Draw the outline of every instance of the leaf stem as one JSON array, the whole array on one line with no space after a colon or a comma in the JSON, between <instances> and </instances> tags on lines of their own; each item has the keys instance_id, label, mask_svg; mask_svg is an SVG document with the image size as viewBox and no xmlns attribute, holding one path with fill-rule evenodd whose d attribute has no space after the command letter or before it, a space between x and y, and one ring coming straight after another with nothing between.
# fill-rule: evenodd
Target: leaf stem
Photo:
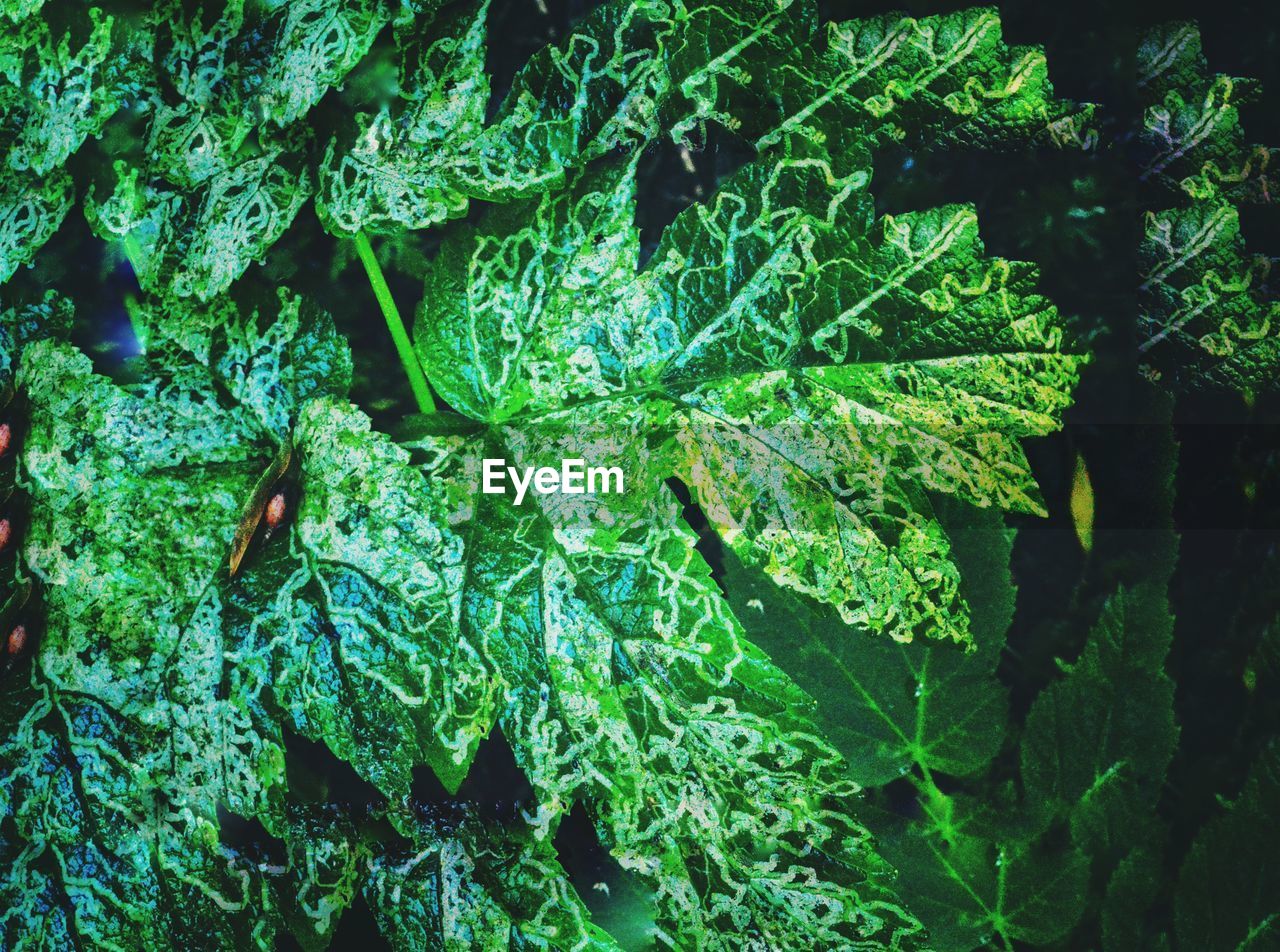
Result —
<instances>
[{"instance_id":1,"label":"leaf stem","mask_svg":"<svg viewBox=\"0 0 1280 952\"><path fill-rule=\"evenodd\" d=\"M137 299L131 294L126 294L124 300L126 312L140 352L145 355L147 348L146 326L137 305ZM135 279L141 289L141 264L143 253L137 240L130 231L122 235L122 245L125 256L133 272Z\"/></svg>"},{"instance_id":2,"label":"leaf stem","mask_svg":"<svg viewBox=\"0 0 1280 952\"><path fill-rule=\"evenodd\" d=\"M357 231L354 237L356 249L364 267L372 289L382 312L414 395L419 411L424 414L433 414L440 410L433 393L414 352L404 325L367 236L363 231Z\"/></svg>"}]
</instances>

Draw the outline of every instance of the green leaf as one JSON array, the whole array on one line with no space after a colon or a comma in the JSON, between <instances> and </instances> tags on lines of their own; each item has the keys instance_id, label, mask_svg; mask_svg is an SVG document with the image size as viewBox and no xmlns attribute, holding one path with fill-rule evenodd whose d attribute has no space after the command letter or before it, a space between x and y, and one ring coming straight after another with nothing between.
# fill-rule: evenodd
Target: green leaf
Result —
<instances>
[{"instance_id":1,"label":"green leaf","mask_svg":"<svg viewBox=\"0 0 1280 952\"><path fill-rule=\"evenodd\" d=\"M917 19L897 13L827 24L825 36L782 36L763 67L762 98L777 110L760 140L768 145L796 135L819 142L846 138L855 126L865 141L891 142L906 138L933 146L955 144L985 146L1019 143L1090 144L1092 111L1054 98L1043 50L1032 47L1008 47L1001 37L1001 20L996 8L977 8ZM822 51L797 57L793 44L811 44Z\"/></svg>"},{"instance_id":2,"label":"green leaf","mask_svg":"<svg viewBox=\"0 0 1280 952\"><path fill-rule=\"evenodd\" d=\"M668 133L678 137L711 118L728 119L715 110L717 82L736 71L738 61L789 16L789 3L754 3L739 10L705 2L607 2L590 13L561 43L541 49L519 73L489 123L484 123L490 88L485 68L486 22L490 6L486 0L445 13L422 35L401 31L400 101L358 116L353 131L330 142L322 165L317 208L328 229L340 234L426 227L464 214L471 198L503 202L560 188L573 170L617 150L636 152Z\"/></svg>"},{"instance_id":3,"label":"green leaf","mask_svg":"<svg viewBox=\"0 0 1280 952\"><path fill-rule=\"evenodd\" d=\"M410 769L427 761L453 787L478 734L437 688L446 677L458 696L466 694L464 644L458 644L450 600L457 597L460 539L448 528L444 503L389 439L370 433L367 418L327 394L350 378L349 359L322 315L283 293L271 323L224 300L181 321L148 313L149 351L123 387L93 373L86 356L49 340L27 347L20 379L31 409L24 450L24 484L35 503L23 555L44 589L45 633L0 747L0 807L11 822L3 828L5 935L59 935L64 942L159 946L171 941L216 948L271 947L274 932L286 929L308 948L322 948L356 890L380 895L425 860L375 854L330 821L300 819L290 801L284 761L285 728L322 741L395 796L407 793ZM567 948L611 944L591 926L542 839L480 829L462 852L437 836L434 849L449 857L448 886L506 931ZM292 445L298 466L288 487L292 525L274 538L259 539L244 573L229 579L223 562L252 484L281 443ZM288 852L284 867L256 864L225 846L223 805L239 817L257 818ZM467 947L471 933L453 911L425 922L397 909L387 912L387 930L427 930L453 947ZM486 669L475 664L483 702L492 694ZM474 871L483 887L458 881Z\"/></svg>"},{"instance_id":4,"label":"green leaf","mask_svg":"<svg viewBox=\"0 0 1280 952\"><path fill-rule=\"evenodd\" d=\"M985 946L994 940L1051 943L1067 934L1086 908L1093 875L1109 876L1120 861L1114 897L1108 899L1106 927L1112 935L1137 935L1160 878L1140 856L1163 833L1153 816L1176 741L1172 683L1162 671L1173 627L1162 591L1174 562L1156 553L1144 568L1146 583L1111 596L1079 660L1035 699L1021 735L1009 726L1007 691L994 672L1014 606L1007 568L1011 539L998 514L951 503L939 506L974 615L975 650L965 655L952 646L918 642L902 645L869 640L824 609L801 602L730 560L727 580L733 604L753 638L775 657L794 659L787 665L799 685L818 701L816 721L846 755L853 778L882 790L878 803L891 813L872 822L884 854L900 871L900 891L928 929L933 948L964 950ZM1018 740L1022 796L1007 777L1008 742ZM915 808L903 808L903 779L915 792ZM1062 823L1069 824L1073 842L1066 843Z\"/></svg>"},{"instance_id":5,"label":"green leaf","mask_svg":"<svg viewBox=\"0 0 1280 952\"><path fill-rule=\"evenodd\" d=\"M749 570L730 557L726 581L732 605L753 638L772 656L786 660L786 669L811 696L824 699L818 708L818 723L848 761L851 775L867 786L884 785L904 775L913 766L925 772L967 777L984 769L1001 746L1007 719L1006 689L995 679L994 669L1013 610L1014 591L1007 571L1012 539L999 514L951 503L938 509L952 541L967 601L973 608L972 629L976 650L968 653L924 642L902 644L867 638L828 611L811 606L771 584L759 570Z\"/></svg>"},{"instance_id":6,"label":"green leaf","mask_svg":"<svg viewBox=\"0 0 1280 952\"><path fill-rule=\"evenodd\" d=\"M1214 197L1180 208L1147 213L1140 253L1143 280L1140 286L1139 353L1150 362L1149 376L1180 388L1236 389L1245 392L1266 392L1273 388L1280 343L1274 329L1280 325L1280 304L1267 289L1274 260L1249 253L1240 232L1239 213L1233 205Z\"/></svg>"},{"instance_id":7,"label":"green leaf","mask_svg":"<svg viewBox=\"0 0 1280 952\"><path fill-rule=\"evenodd\" d=\"M548 843L465 821L455 829L439 831L424 823L414 825L411 856L385 854L374 857L362 891L382 933L395 948L438 948L461 951L478 948L539 947L563 950L617 949L612 939L591 923L582 902L573 889Z\"/></svg>"},{"instance_id":8,"label":"green leaf","mask_svg":"<svg viewBox=\"0 0 1280 952\"><path fill-rule=\"evenodd\" d=\"M1059 940L1068 932L1083 908L1088 880L1088 857L1073 848L1047 852L1019 845L1001 846L987 838L958 834L950 842L907 834L886 845L887 853L904 873L911 901L928 928L931 946L943 952L984 947L997 936L1008 946L1012 940L1041 945Z\"/></svg>"},{"instance_id":9,"label":"green leaf","mask_svg":"<svg viewBox=\"0 0 1280 952\"><path fill-rule=\"evenodd\" d=\"M1192 22L1169 22L1153 28L1142 39L1138 52L1138 88L1147 106L1143 119L1142 139L1147 152L1144 157L1143 178L1200 201L1219 195L1231 202L1271 202L1266 176L1271 150L1247 142L1238 108L1255 100L1261 93L1255 81L1211 73L1202 50L1199 28Z\"/></svg>"},{"instance_id":10,"label":"green leaf","mask_svg":"<svg viewBox=\"0 0 1280 952\"><path fill-rule=\"evenodd\" d=\"M839 757L818 735L810 720L811 702L746 637L725 605L679 516L678 503L666 487L620 496L540 496L534 505L480 492L480 459L504 454L519 465L542 465L561 451L589 457L608 445L629 472L648 452L645 438L618 408L589 408L544 420L538 429L507 427L458 433L423 420L409 444L428 461L431 485L450 500L449 524L466 540L460 625L463 642L476 647L500 685L498 720L536 794L535 823L547 836L577 800L583 802L616 861L646 878L656 894L659 927L666 936L694 936L712 948L735 948L755 942L771 947L862 941L909 948L916 925L892 896L886 869L866 844L867 835L850 813L856 786L843 778Z\"/></svg>"},{"instance_id":11,"label":"green leaf","mask_svg":"<svg viewBox=\"0 0 1280 952\"><path fill-rule=\"evenodd\" d=\"M1207 823L1196 838L1181 868L1175 902L1176 934L1180 948L1214 950L1256 950L1271 947L1280 937L1280 878L1272 861L1277 847L1274 819L1280 807L1280 750L1273 742L1257 757L1239 797Z\"/></svg>"},{"instance_id":12,"label":"green leaf","mask_svg":"<svg viewBox=\"0 0 1280 952\"><path fill-rule=\"evenodd\" d=\"M1133 845L1152 817L1179 735L1173 719L1173 684L1162 668L1171 642L1173 622L1160 589L1153 587L1121 590L1110 597L1078 661L1068 667L1066 676L1039 694L1028 716L1021 748L1022 775L1027 797L1035 808L1056 812L1069 811L1074 841L1088 853L1117 860Z\"/></svg>"},{"instance_id":13,"label":"green leaf","mask_svg":"<svg viewBox=\"0 0 1280 952\"><path fill-rule=\"evenodd\" d=\"M1105 952L1123 952L1134 949L1153 947L1144 924L1144 917L1157 898L1163 874L1160 856L1139 845L1126 855L1117 866L1108 883L1101 912L1102 946Z\"/></svg>"},{"instance_id":14,"label":"green leaf","mask_svg":"<svg viewBox=\"0 0 1280 952\"><path fill-rule=\"evenodd\" d=\"M637 273L631 166L581 175L573 190L509 208L451 235L431 269L414 335L422 365L448 403L481 420L535 422L558 407L603 402L660 420L672 435L647 478L678 474L694 491L718 532L745 560L760 563L782 583L837 607L846 620L907 642L916 634L967 641L966 615L945 537L922 491L950 493L983 505L1042 512L1033 478L1015 438L1051 432L1067 402L1082 357L1063 352L1061 318L1032 288L1036 273L1026 265L984 257L973 210L957 206L868 222L865 168L838 179L826 161L764 158L723 184L709 205L690 208L668 229L648 265Z\"/></svg>"},{"instance_id":15,"label":"green leaf","mask_svg":"<svg viewBox=\"0 0 1280 952\"><path fill-rule=\"evenodd\" d=\"M1006 731L1008 694L993 672L1013 610L1013 590L1007 569L1012 539L999 514L952 503L938 510L953 540L969 603L975 607L973 626L976 650L966 654L952 646L917 642L902 644L868 639L826 610L813 608L769 584L757 573L732 566L727 579L735 608L764 649L787 662L799 685L818 700L817 722L846 756L852 777L871 787L906 778L918 787L922 816L912 823L889 822L876 825L886 855L900 871L902 892L928 929L931 948L966 950L985 944L994 935L1031 942L1048 942L1067 932L1088 882L1088 857L1076 850L1062 851L1028 843L1039 827L1011 805L992 818L969 799L946 796L937 786L943 779L980 776L1000 749Z\"/></svg>"}]
</instances>

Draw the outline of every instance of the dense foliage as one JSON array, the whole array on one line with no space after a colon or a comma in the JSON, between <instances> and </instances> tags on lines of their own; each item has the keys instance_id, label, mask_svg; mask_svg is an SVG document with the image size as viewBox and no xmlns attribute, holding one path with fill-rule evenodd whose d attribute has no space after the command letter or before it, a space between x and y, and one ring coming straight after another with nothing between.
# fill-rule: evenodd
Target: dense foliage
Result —
<instances>
[{"instance_id":1,"label":"dense foliage","mask_svg":"<svg viewBox=\"0 0 1280 952\"><path fill-rule=\"evenodd\" d=\"M1039 47L1008 42L996 8L846 17L807 0L0 0L0 949L339 947L377 935L394 948L1264 948L1277 940L1274 539L1216 567L1233 602L1229 742L1215 746L1196 705L1194 444L1178 421L1218 402L1269 413L1280 337L1270 260L1247 251L1240 209L1275 200L1271 150L1247 144L1239 105L1253 84L1213 74L1194 24L1131 31L1133 114L1056 97ZM1097 240L1126 242L1125 325L1048 293L984 203L937 196L934 170L1018 162L1042 189L1072 162L1067 198L1041 193L1047 232L1064 209L1085 252L1060 254L1043 285L1088 281ZM566 456L620 465L624 494L509 496L481 493L481 460L555 466ZM1242 435L1233 450L1260 527L1280 509L1276 450ZM1138 196L1143 229L1089 224L1089 191Z\"/></svg>"}]
</instances>

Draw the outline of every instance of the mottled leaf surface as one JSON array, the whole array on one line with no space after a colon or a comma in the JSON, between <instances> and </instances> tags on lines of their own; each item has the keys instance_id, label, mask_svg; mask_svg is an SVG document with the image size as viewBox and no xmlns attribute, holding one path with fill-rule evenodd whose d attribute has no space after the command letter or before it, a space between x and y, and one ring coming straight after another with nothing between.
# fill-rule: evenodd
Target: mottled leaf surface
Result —
<instances>
[{"instance_id":1,"label":"mottled leaf surface","mask_svg":"<svg viewBox=\"0 0 1280 952\"><path fill-rule=\"evenodd\" d=\"M63 166L89 136L97 135L138 85L150 39L146 30L132 31L123 19L78 3L68 3L36 16L36 4L16 5L6 10L11 20L0 33L0 142L4 143L0 164L0 283L8 280L19 266L30 263L38 249L55 233L74 202L75 186Z\"/></svg>"},{"instance_id":2,"label":"mottled leaf surface","mask_svg":"<svg viewBox=\"0 0 1280 952\"><path fill-rule=\"evenodd\" d=\"M909 139L931 146L957 144L987 146L1032 142L1080 145L1092 143L1092 111L1055 98L1043 49L1010 46L1003 41L1000 14L995 8L981 7L917 19L897 13L827 24L821 35L807 35L800 29L779 37L763 69L767 78L760 86L765 107L753 120L765 143L796 135L817 141L847 138L853 125L866 141L892 142ZM787 43L813 44L815 53L797 57Z\"/></svg>"},{"instance_id":3,"label":"mottled leaf surface","mask_svg":"<svg viewBox=\"0 0 1280 952\"><path fill-rule=\"evenodd\" d=\"M690 486L724 540L786 585L838 607L846 620L906 642L917 634L967 641L967 622L945 536L923 491L950 493L981 505L1040 513L1039 495L1017 439L1055 429L1083 358L1068 351L1059 314L1034 291L1034 268L984 256L973 209L955 206L869 221L866 166L839 177L848 160L763 158L735 175L704 205L692 206L668 228L648 265L637 271L633 169L626 163L581 175L573 189L507 208L452 235L429 271L416 331L418 355L450 404L484 421L534 424L560 406L611 404L672 434L636 479L647 485L674 473Z\"/></svg>"}]
</instances>

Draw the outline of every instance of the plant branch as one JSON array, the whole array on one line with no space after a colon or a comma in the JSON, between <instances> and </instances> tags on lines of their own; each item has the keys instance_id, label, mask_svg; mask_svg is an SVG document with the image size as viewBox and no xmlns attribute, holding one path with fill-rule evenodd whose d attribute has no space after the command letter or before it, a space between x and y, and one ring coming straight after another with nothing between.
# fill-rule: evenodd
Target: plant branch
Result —
<instances>
[{"instance_id":1,"label":"plant branch","mask_svg":"<svg viewBox=\"0 0 1280 952\"><path fill-rule=\"evenodd\" d=\"M125 299L125 307L140 353L145 354L147 349L147 338L145 321L141 317L137 304L137 299L131 294L126 294ZM143 253L136 239L131 232L126 232L122 237L122 245L125 256L133 272L135 279L141 288L141 265Z\"/></svg>"},{"instance_id":2,"label":"plant branch","mask_svg":"<svg viewBox=\"0 0 1280 952\"><path fill-rule=\"evenodd\" d=\"M424 414L432 414L441 410L418 361L399 313L367 236L363 231L358 231L354 237L356 249L364 267L372 289L381 309L403 367L409 380L419 411Z\"/></svg>"}]
</instances>

